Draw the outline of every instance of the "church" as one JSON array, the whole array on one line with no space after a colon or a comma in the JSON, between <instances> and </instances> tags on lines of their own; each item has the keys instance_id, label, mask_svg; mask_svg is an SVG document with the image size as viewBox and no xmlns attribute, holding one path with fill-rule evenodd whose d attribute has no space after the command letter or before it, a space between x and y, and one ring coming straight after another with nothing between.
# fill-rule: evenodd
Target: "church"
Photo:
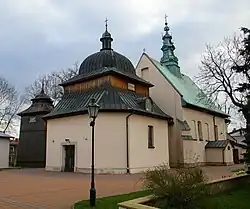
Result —
<instances>
[{"instance_id":1,"label":"church","mask_svg":"<svg viewBox=\"0 0 250 209\"><path fill-rule=\"evenodd\" d=\"M160 61L154 59L144 52L135 68L129 59L112 49L113 38L106 28L100 40L102 44L100 51L90 55L81 63L78 75L61 84L64 89L64 95L61 100L52 111L43 117L46 122L46 171L65 171L89 173L91 165L91 127L87 107L93 97L100 106L95 128L95 173L138 173L162 164L172 167L196 164L203 165L230 165L234 163L234 146L227 138L227 127L231 117L216 107L190 78L182 73L178 63L178 59L174 53L175 47L170 34L167 21L165 21L162 50L163 55Z\"/></svg>"},{"instance_id":2,"label":"church","mask_svg":"<svg viewBox=\"0 0 250 209\"><path fill-rule=\"evenodd\" d=\"M231 117L216 107L195 83L191 78L181 72L177 58L174 52L175 48L172 37L169 33L169 28L166 18L164 29L165 33L162 38L163 44L161 49L163 53L162 58L158 61L147 54L143 53L136 67L136 72L138 76L147 81L154 84L154 87L149 90L151 97L162 110L173 118L173 125L169 126L169 148L170 152L169 158L170 166L174 167L179 164L222 165L228 165L233 164L233 146L227 138L227 127Z\"/></svg>"},{"instance_id":3,"label":"church","mask_svg":"<svg viewBox=\"0 0 250 209\"><path fill-rule=\"evenodd\" d=\"M90 172L91 162L91 130L89 117L87 107L93 97L100 106L95 128L95 169L96 173L137 173L153 167L163 163L169 165L169 128L173 123L173 118L166 114L162 110L151 97L150 90L154 84L136 75L136 71L130 60L123 55L112 49L112 43L113 39L107 28L107 23L106 28L100 40L102 44L100 51L90 55L81 63L78 75L67 81L61 84L64 89L64 95L60 101L50 113L44 116L47 132L46 138L47 142L46 151L46 170L51 171L63 171L82 172L86 173Z\"/></svg>"}]
</instances>

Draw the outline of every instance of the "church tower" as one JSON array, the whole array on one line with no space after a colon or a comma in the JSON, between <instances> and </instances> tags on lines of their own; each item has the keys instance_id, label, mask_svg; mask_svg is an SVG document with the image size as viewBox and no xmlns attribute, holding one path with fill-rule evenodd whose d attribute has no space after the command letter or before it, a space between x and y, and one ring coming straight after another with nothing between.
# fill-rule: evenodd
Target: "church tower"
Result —
<instances>
[{"instance_id":1,"label":"church tower","mask_svg":"<svg viewBox=\"0 0 250 209\"><path fill-rule=\"evenodd\" d=\"M46 157L46 127L44 119L43 121L43 116L50 112L53 108L53 102L49 96L44 93L44 89L43 86L41 92L36 97L32 99L32 103L29 108L17 114L22 117L21 118L20 135L20 139L18 147L17 162L18 166L25 167L45 167Z\"/></svg>"},{"instance_id":2,"label":"church tower","mask_svg":"<svg viewBox=\"0 0 250 209\"><path fill-rule=\"evenodd\" d=\"M160 62L161 64L171 71L171 73L178 77L181 77L180 68L178 64L178 59L175 55L174 53L175 47L173 42L172 41L172 37L169 33L169 29L167 21L167 16L165 16L165 25L164 29L165 33L162 38L163 42L163 45L161 49L163 53L163 55Z\"/></svg>"}]
</instances>

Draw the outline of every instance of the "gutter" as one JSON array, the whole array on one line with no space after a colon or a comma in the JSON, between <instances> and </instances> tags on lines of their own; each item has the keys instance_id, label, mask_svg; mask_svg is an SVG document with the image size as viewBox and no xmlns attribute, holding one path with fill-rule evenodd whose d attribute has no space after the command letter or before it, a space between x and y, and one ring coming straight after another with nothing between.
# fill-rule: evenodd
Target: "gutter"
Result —
<instances>
[{"instance_id":1,"label":"gutter","mask_svg":"<svg viewBox=\"0 0 250 209\"><path fill-rule=\"evenodd\" d=\"M132 112L126 116L126 160L127 174L130 174L130 170L129 157L129 129L128 131L129 126L128 121L129 123L129 117L133 115L135 113L133 112Z\"/></svg>"}]
</instances>

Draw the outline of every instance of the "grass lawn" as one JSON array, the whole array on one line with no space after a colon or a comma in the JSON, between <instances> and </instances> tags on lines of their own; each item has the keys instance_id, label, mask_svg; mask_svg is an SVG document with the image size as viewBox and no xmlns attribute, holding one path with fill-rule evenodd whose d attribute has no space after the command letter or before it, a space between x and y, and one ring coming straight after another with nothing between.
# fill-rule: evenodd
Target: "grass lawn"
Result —
<instances>
[{"instance_id":1,"label":"grass lawn","mask_svg":"<svg viewBox=\"0 0 250 209\"><path fill-rule=\"evenodd\" d=\"M249 184L241 188L235 189L229 192L211 197L213 209L249 209L250 207L250 200L249 202L250 194L250 186Z\"/></svg>"},{"instance_id":2,"label":"grass lawn","mask_svg":"<svg viewBox=\"0 0 250 209\"><path fill-rule=\"evenodd\" d=\"M119 208L117 206L118 203L141 197L146 196L149 194L145 191L138 191L140 192L128 193L130 194L125 194L114 196L106 197L97 199L96 201L96 205L95 209L115 209ZM75 209L85 209L90 208L89 204L89 200L84 200L75 204Z\"/></svg>"},{"instance_id":3,"label":"grass lawn","mask_svg":"<svg viewBox=\"0 0 250 209\"><path fill-rule=\"evenodd\" d=\"M218 195L210 197L211 199L211 204L209 208L218 209L250 209L250 200L249 202L250 194L250 186L248 183L248 185L241 188L235 189L229 192L228 192ZM117 204L121 202L137 198L148 195L149 194L145 191L139 191L141 192L137 192L126 194L108 197L97 199L96 205L95 209L118 209ZM79 202L75 204L75 209L85 209L90 208L89 206L89 202L88 200L84 200Z\"/></svg>"}]
</instances>

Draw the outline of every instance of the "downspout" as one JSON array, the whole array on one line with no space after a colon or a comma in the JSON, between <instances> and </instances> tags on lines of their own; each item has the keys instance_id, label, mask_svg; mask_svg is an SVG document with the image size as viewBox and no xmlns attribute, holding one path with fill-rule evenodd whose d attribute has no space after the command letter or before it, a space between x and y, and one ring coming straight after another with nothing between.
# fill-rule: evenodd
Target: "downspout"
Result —
<instances>
[{"instance_id":1,"label":"downspout","mask_svg":"<svg viewBox=\"0 0 250 209\"><path fill-rule=\"evenodd\" d=\"M129 127L129 123L128 125L129 119L129 117L133 115L135 113L134 112L130 113L130 114L126 116L126 165L127 169L125 170L127 170L127 174L130 174L130 170L129 157L129 129L128 131Z\"/></svg>"},{"instance_id":2,"label":"downspout","mask_svg":"<svg viewBox=\"0 0 250 209\"><path fill-rule=\"evenodd\" d=\"M225 162L225 156L224 155L225 147L222 151L222 154L223 166Z\"/></svg>"}]
</instances>

